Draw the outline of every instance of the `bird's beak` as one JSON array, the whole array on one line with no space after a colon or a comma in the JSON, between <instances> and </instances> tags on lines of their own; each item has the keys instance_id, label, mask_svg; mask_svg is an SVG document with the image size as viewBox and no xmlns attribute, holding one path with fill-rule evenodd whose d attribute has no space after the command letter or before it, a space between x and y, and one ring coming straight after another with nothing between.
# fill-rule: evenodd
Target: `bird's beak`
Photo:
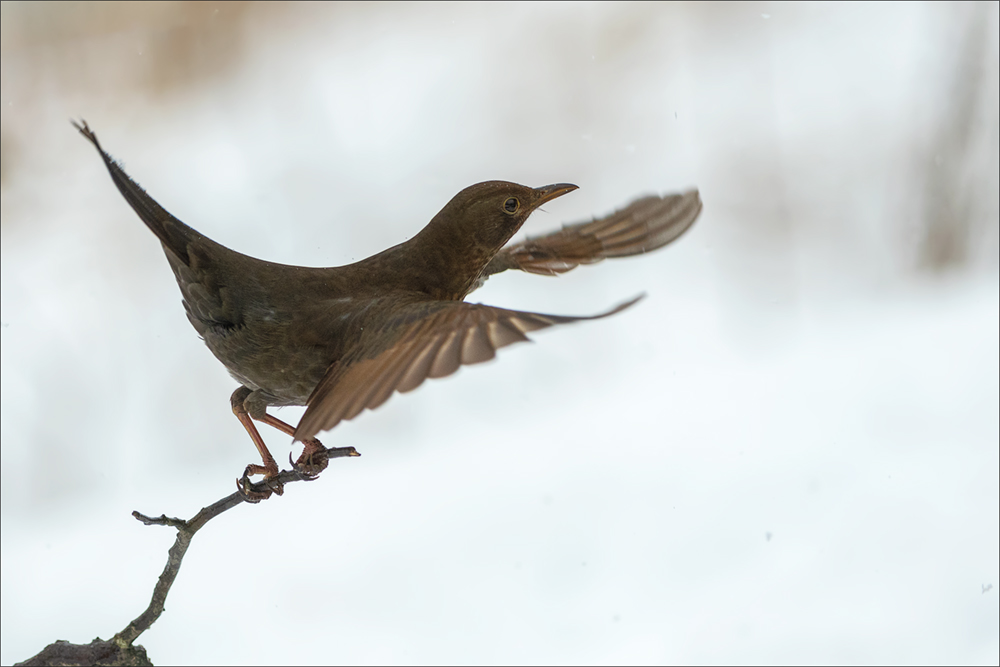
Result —
<instances>
[{"instance_id":1,"label":"bird's beak","mask_svg":"<svg viewBox=\"0 0 1000 667\"><path fill-rule=\"evenodd\" d=\"M539 193L540 197L535 204L536 207L579 188L574 184L559 183L536 188L535 192Z\"/></svg>"}]
</instances>

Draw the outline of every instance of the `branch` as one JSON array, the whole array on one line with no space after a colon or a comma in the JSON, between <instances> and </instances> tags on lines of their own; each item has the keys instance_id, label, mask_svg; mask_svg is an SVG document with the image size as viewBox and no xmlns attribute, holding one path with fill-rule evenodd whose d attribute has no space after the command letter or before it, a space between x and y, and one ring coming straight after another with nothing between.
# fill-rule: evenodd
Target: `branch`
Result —
<instances>
[{"instance_id":1,"label":"branch","mask_svg":"<svg viewBox=\"0 0 1000 667\"><path fill-rule=\"evenodd\" d=\"M189 521L165 516L150 517L133 510L132 515L146 525L162 525L176 528L178 532L175 542L169 550L167 563L155 587L149 606L125 628L108 641L96 639L90 644L75 645L61 640L49 645L42 652L19 665L65 664L74 665L151 664L141 646L133 648L132 643L159 618L163 611L166 597L175 580L194 534L213 518L249 500L243 491L238 491L202 509ZM299 481L315 480L316 475L307 475L294 470L287 470L270 479L250 485L247 490L250 494L265 494L274 487ZM361 456L354 447L328 448L319 453L329 459Z\"/></svg>"}]
</instances>

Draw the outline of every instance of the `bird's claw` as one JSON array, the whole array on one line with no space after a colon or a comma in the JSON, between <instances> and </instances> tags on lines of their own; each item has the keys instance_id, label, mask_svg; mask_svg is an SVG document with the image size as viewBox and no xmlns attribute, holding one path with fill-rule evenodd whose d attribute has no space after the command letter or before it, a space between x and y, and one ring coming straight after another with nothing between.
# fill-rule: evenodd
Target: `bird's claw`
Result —
<instances>
[{"instance_id":1,"label":"bird's claw","mask_svg":"<svg viewBox=\"0 0 1000 667\"><path fill-rule=\"evenodd\" d=\"M306 442L302 453L296 461L292 462L290 453L289 460L294 470L300 474L307 481L311 481L316 479L320 473L328 467L329 459L328 451L316 438Z\"/></svg>"},{"instance_id":2,"label":"bird's claw","mask_svg":"<svg viewBox=\"0 0 1000 667\"><path fill-rule=\"evenodd\" d=\"M309 472L305 467L299 467L293 459L291 453L289 453L289 463L293 470L295 470L303 481L313 481L318 479L318 473Z\"/></svg>"},{"instance_id":3,"label":"bird's claw","mask_svg":"<svg viewBox=\"0 0 1000 667\"><path fill-rule=\"evenodd\" d=\"M252 490L250 479L245 475L241 478L237 478L236 481L237 490L245 502L255 504L270 497L271 493L270 491L259 493Z\"/></svg>"},{"instance_id":4,"label":"bird's claw","mask_svg":"<svg viewBox=\"0 0 1000 667\"><path fill-rule=\"evenodd\" d=\"M290 465L295 472L299 473L299 478L305 482L312 482L319 479L319 471L314 472L308 465L300 465L295 461L292 460L292 453L288 452L288 465Z\"/></svg>"},{"instance_id":5,"label":"bird's claw","mask_svg":"<svg viewBox=\"0 0 1000 667\"><path fill-rule=\"evenodd\" d=\"M242 477L236 480L238 491L245 501L256 504L263 500L270 498L272 494L283 495L283 484L275 478L277 474L276 469L273 474L267 475L269 471L261 470L262 466L258 466L251 464L246 468ZM261 489L255 489L253 484L249 478L251 474L265 473L265 477L262 483L265 488Z\"/></svg>"}]
</instances>

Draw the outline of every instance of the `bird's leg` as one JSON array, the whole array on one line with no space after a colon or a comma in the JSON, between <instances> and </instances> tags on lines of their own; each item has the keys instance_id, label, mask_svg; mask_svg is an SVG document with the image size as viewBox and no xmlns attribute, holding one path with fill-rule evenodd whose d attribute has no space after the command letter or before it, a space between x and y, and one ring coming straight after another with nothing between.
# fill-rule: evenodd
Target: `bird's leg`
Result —
<instances>
[{"instance_id":1,"label":"bird's leg","mask_svg":"<svg viewBox=\"0 0 1000 667\"><path fill-rule=\"evenodd\" d=\"M253 464L248 464L242 477L237 482L238 488L249 502L257 502L269 498L273 492L281 495L284 487L279 483L273 485L268 481L279 474L279 468L255 426L250 415L245 406L245 401L252 391L245 387L239 387L230 398L233 412L246 429L261 456L263 465ZM269 490L260 492L250 490L249 476L255 474L264 474L264 482L268 482Z\"/></svg>"},{"instance_id":2,"label":"bird's leg","mask_svg":"<svg viewBox=\"0 0 1000 667\"><path fill-rule=\"evenodd\" d=\"M308 479L313 479L327 467L329 458L326 453L326 448L317 438L311 438L303 441L304 449L299 458L292 464L296 471L300 472ZM294 438L295 428L289 424L271 415L266 414L259 420Z\"/></svg>"}]
</instances>

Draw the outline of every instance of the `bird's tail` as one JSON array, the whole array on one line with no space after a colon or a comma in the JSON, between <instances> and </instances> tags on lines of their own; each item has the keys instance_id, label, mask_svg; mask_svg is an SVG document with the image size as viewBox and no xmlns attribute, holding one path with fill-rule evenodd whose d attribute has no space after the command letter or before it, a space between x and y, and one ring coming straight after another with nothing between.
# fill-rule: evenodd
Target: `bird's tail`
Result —
<instances>
[{"instance_id":1,"label":"bird's tail","mask_svg":"<svg viewBox=\"0 0 1000 667\"><path fill-rule=\"evenodd\" d=\"M190 265L189 246L192 242L202 240L202 235L173 216L164 209L124 172L120 164L111 157L101 146L96 135L82 119L79 123L71 121L74 127L93 144L100 154L115 184L125 199L147 226L158 238L166 249L171 252L186 265Z\"/></svg>"}]
</instances>

